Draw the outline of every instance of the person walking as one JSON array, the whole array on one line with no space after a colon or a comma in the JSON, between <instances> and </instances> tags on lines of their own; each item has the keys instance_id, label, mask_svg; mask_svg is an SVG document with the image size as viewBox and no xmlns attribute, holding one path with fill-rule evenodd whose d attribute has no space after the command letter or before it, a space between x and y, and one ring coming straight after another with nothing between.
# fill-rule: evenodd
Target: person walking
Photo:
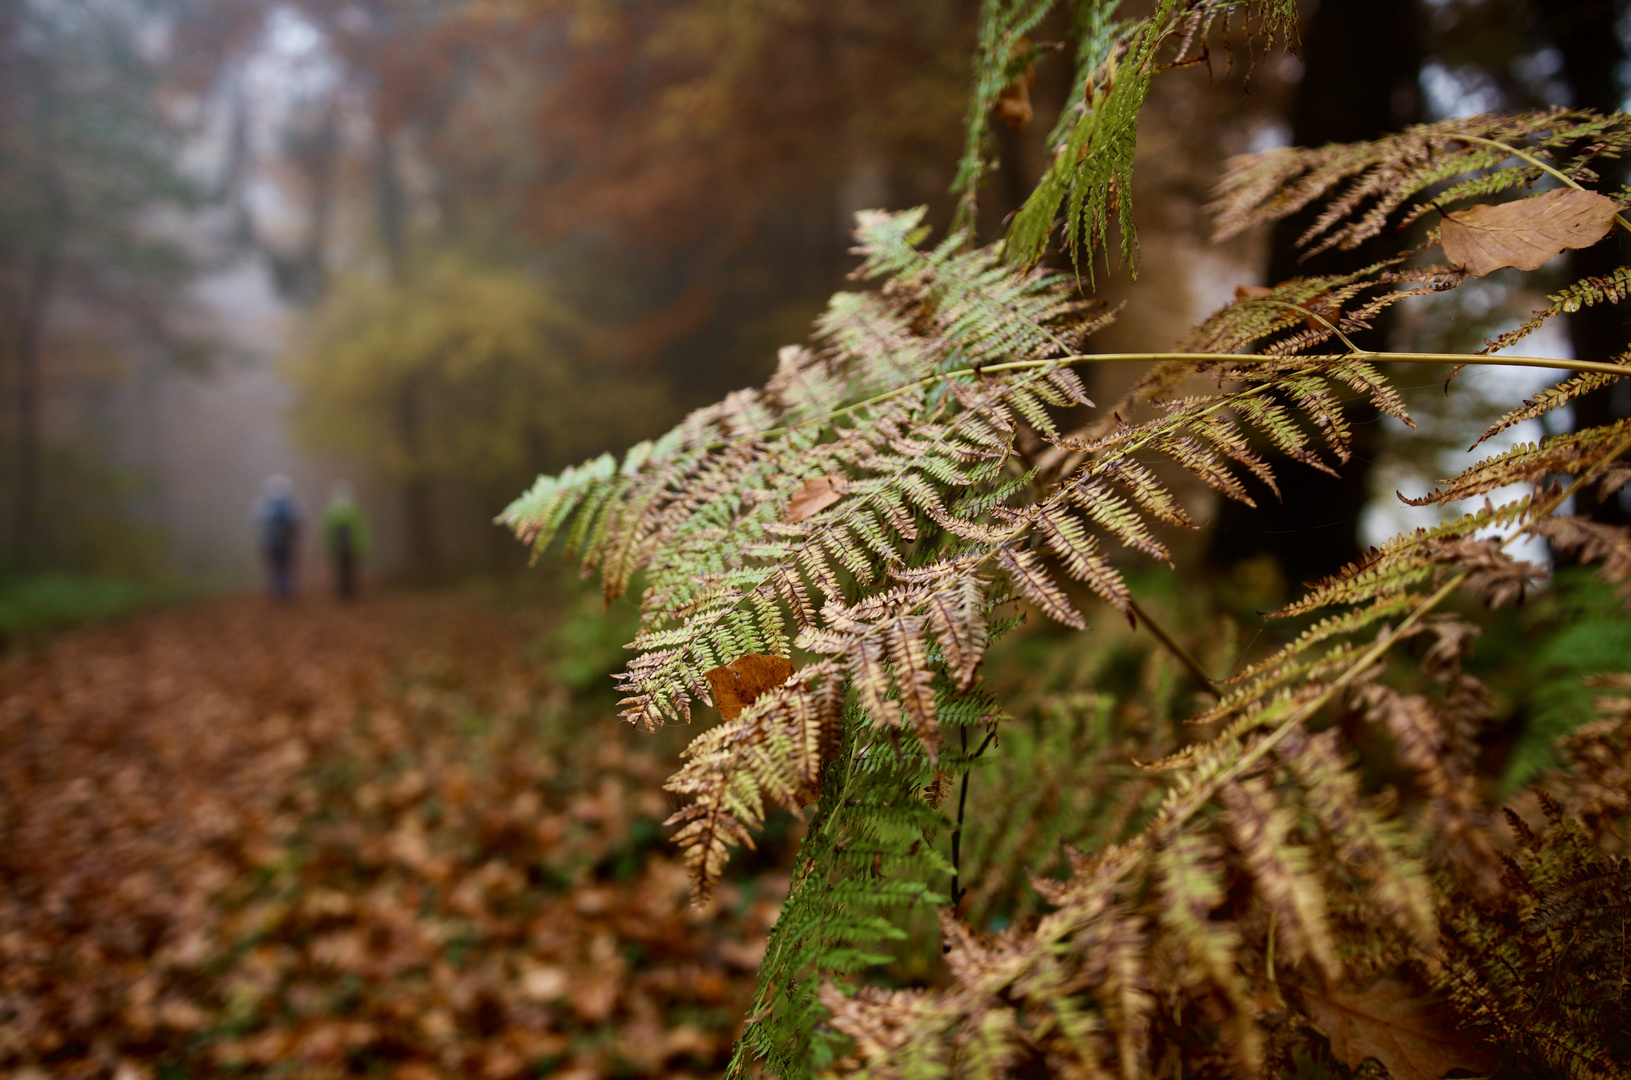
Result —
<instances>
[{"instance_id":1,"label":"person walking","mask_svg":"<svg viewBox=\"0 0 1631 1080\"><path fill-rule=\"evenodd\" d=\"M254 514L258 530L262 554L266 564L269 594L276 600L285 601L293 597L301 522L299 508L294 498L292 481L285 475L276 474L266 480Z\"/></svg>"},{"instance_id":2,"label":"person walking","mask_svg":"<svg viewBox=\"0 0 1631 1080\"><path fill-rule=\"evenodd\" d=\"M336 594L340 600L352 600L357 597L359 585L359 565L369 550L371 538L366 520L353 498L348 484L342 481L334 485L322 519L322 532L324 544L333 565Z\"/></svg>"}]
</instances>

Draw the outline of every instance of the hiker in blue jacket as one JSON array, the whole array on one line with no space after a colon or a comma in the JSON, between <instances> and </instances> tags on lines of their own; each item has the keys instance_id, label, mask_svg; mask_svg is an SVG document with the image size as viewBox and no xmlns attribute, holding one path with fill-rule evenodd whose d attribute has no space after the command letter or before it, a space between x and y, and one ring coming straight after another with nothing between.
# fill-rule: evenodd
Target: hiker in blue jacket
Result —
<instances>
[{"instance_id":1,"label":"hiker in blue jacket","mask_svg":"<svg viewBox=\"0 0 1631 1080\"><path fill-rule=\"evenodd\" d=\"M263 556L267 565L269 595L278 600L287 600L293 595L301 524L300 512L293 495L293 486L288 477L280 474L269 477L264 483L262 495L256 505L255 516Z\"/></svg>"}]
</instances>

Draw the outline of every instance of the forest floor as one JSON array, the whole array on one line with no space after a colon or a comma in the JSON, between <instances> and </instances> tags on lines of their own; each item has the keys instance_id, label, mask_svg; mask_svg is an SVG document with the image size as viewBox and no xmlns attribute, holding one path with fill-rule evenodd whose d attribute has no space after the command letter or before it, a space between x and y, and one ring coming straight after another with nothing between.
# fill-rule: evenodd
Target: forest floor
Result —
<instances>
[{"instance_id":1,"label":"forest floor","mask_svg":"<svg viewBox=\"0 0 1631 1080\"><path fill-rule=\"evenodd\" d=\"M727 1059L787 877L770 858L747 866L701 911L688 907L686 874L659 827L671 805L661 786L682 743L616 723L605 690L573 694L540 658L544 629L471 594L380 595L350 607L312 598L282 607L253 596L196 604L72 631L0 659L0 1071L20 1080L50 1077L379 1076L400 1078L718 1074Z\"/></svg>"}]
</instances>

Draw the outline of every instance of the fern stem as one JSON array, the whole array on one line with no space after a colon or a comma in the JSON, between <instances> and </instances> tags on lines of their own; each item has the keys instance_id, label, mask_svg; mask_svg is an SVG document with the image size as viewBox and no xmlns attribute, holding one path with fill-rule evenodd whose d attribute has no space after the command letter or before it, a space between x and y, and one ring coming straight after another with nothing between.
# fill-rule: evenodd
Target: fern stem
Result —
<instances>
[{"instance_id":1,"label":"fern stem","mask_svg":"<svg viewBox=\"0 0 1631 1080\"><path fill-rule=\"evenodd\" d=\"M1473 365L1530 368L1548 368L1631 377L1631 367L1599 362L1525 356L1488 356L1481 354L1422 353L1414 352L1375 352L1362 350L1352 354L1279 356L1274 354L1198 353L1173 352L1165 353L1112 353L1073 355L1049 360L1019 361L949 372L919 381L924 384L943 378L1042 367L1052 365L1070 365L1108 362L1192 362L1198 365L1266 359L1293 359L1313 361L1327 359L1356 359L1380 363L1402 362L1455 366ZM908 386L890 392L890 396L906 391Z\"/></svg>"},{"instance_id":2,"label":"fern stem","mask_svg":"<svg viewBox=\"0 0 1631 1080\"><path fill-rule=\"evenodd\" d=\"M1266 297L1253 297L1237 302L1262 304L1286 308L1301 313L1307 318L1317 321L1329 330L1349 348L1350 352L1357 355L1364 352L1333 323L1318 312L1304 306L1292 302Z\"/></svg>"},{"instance_id":3,"label":"fern stem","mask_svg":"<svg viewBox=\"0 0 1631 1080\"><path fill-rule=\"evenodd\" d=\"M835 410L827 415L796 424L754 432L744 438L768 438L814 424L826 424L841 416L879 404L911 391L943 380L1054 366L1073 366L1081 364L1136 362L1187 362L1199 365L1247 361L1254 359L1295 359L1313 361L1326 359L1361 360L1377 363L1414 363L1449 366L1483 366L1565 370L1573 372L1606 374L1620 377L1631 376L1631 366L1546 357L1407 352L1374 352L1361 350L1349 354L1280 356L1268 354L1161 352L1075 354L1051 359L1016 361L950 370L922 378Z\"/></svg>"},{"instance_id":4,"label":"fern stem","mask_svg":"<svg viewBox=\"0 0 1631 1080\"><path fill-rule=\"evenodd\" d=\"M965 756L964 771L961 777L956 824L951 836L951 860L952 864L951 897L952 912L956 912L966 891L960 888L960 866L961 838L964 825L969 779L973 761L981 757L995 737L995 730L990 731L972 756L967 756L967 726L960 727L961 749Z\"/></svg>"},{"instance_id":5,"label":"fern stem","mask_svg":"<svg viewBox=\"0 0 1631 1080\"><path fill-rule=\"evenodd\" d=\"M1129 594L1127 598L1129 608L1137 618L1143 622L1150 631L1159 641L1189 672L1208 692L1221 699L1221 693L1217 685L1193 655L1189 652Z\"/></svg>"},{"instance_id":6,"label":"fern stem","mask_svg":"<svg viewBox=\"0 0 1631 1080\"><path fill-rule=\"evenodd\" d=\"M1588 190L1566 174L1544 160L1500 141L1473 135L1460 134L1453 136L1456 140L1484 145L1501 150L1551 175L1566 185L1577 190ZM1614 221L1623 229L1631 233L1631 224L1621 213L1615 213Z\"/></svg>"}]
</instances>

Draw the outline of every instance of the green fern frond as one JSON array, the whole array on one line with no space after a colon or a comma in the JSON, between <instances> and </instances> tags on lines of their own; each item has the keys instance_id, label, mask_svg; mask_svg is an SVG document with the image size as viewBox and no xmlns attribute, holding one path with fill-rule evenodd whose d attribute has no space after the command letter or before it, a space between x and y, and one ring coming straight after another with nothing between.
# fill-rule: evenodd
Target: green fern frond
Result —
<instances>
[{"instance_id":1,"label":"green fern frond","mask_svg":"<svg viewBox=\"0 0 1631 1080\"><path fill-rule=\"evenodd\" d=\"M1061 202L1065 208L1064 240L1078 267L1085 249L1090 270L1094 252L1104 248L1113 212L1122 234L1122 259L1130 265L1136 256L1137 240L1131 202L1132 168L1136 146L1138 117L1156 69L1156 53L1173 29L1179 0L1159 0L1155 12L1125 39L1126 50L1114 49L1091 78L1085 107L1065 138L1054 147L1051 166L1012 221L1004 248L1005 259L1028 265L1038 260L1050 241Z\"/></svg>"}]
</instances>

